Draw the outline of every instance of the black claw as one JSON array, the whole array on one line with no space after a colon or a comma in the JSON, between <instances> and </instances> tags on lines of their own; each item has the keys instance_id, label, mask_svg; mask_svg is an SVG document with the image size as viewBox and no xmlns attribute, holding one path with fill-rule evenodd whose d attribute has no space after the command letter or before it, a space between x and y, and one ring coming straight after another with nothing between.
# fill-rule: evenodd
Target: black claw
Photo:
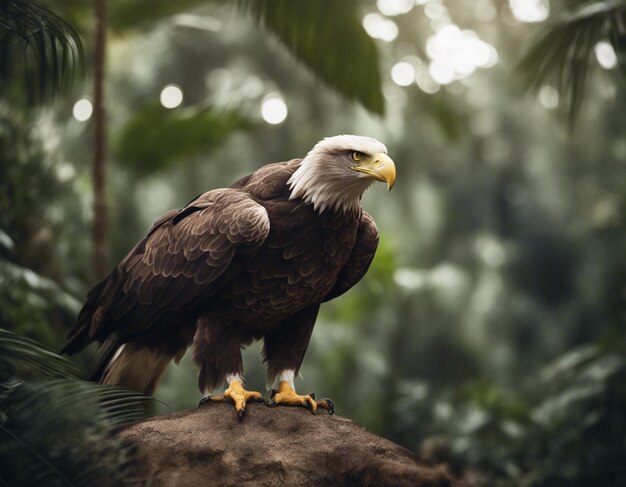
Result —
<instances>
[{"instance_id":1,"label":"black claw","mask_svg":"<svg viewBox=\"0 0 626 487\"><path fill-rule=\"evenodd\" d=\"M244 413L245 409L241 409L243 410L237 411L237 416L239 421L241 421L244 415Z\"/></svg>"},{"instance_id":2,"label":"black claw","mask_svg":"<svg viewBox=\"0 0 626 487\"><path fill-rule=\"evenodd\" d=\"M266 403L268 407L276 407L278 404L274 401L273 396L271 400Z\"/></svg>"},{"instance_id":3,"label":"black claw","mask_svg":"<svg viewBox=\"0 0 626 487\"><path fill-rule=\"evenodd\" d=\"M262 398L251 398L246 402L251 403L255 403L266 404L266 401L264 397L260 397Z\"/></svg>"},{"instance_id":4,"label":"black claw","mask_svg":"<svg viewBox=\"0 0 626 487\"><path fill-rule=\"evenodd\" d=\"M279 391L275 389L271 389L270 394L270 398L273 398L275 394L279 393L277 392Z\"/></svg>"},{"instance_id":5,"label":"black claw","mask_svg":"<svg viewBox=\"0 0 626 487\"><path fill-rule=\"evenodd\" d=\"M206 396L201 399L198 405L198 407L200 407L210 402L211 402L211 397L213 396Z\"/></svg>"},{"instance_id":6,"label":"black claw","mask_svg":"<svg viewBox=\"0 0 626 487\"><path fill-rule=\"evenodd\" d=\"M329 415L333 415L335 411L335 407L334 403L331 399L327 398L323 398L322 400L326 401L328 405L328 409Z\"/></svg>"},{"instance_id":7,"label":"black claw","mask_svg":"<svg viewBox=\"0 0 626 487\"><path fill-rule=\"evenodd\" d=\"M315 400L315 393L313 392L312 391L309 395L311 398Z\"/></svg>"}]
</instances>

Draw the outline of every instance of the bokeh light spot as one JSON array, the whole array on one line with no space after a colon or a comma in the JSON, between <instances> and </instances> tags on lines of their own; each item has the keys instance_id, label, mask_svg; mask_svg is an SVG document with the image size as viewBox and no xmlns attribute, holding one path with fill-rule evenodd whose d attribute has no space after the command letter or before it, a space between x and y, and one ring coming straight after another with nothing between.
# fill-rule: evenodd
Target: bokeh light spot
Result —
<instances>
[{"instance_id":1,"label":"bokeh light spot","mask_svg":"<svg viewBox=\"0 0 626 487\"><path fill-rule=\"evenodd\" d=\"M385 15L390 16L394 16L408 13L412 9L415 4L414 0L377 0L377 7L380 12Z\"/></svg>"},{"instance_id":2,"label":"bokeh light spot","mask_svg":"<svg viewBox=\"0 0 626 487\"><path fill-rule=\"evenodd\" d=\"M408 86L414 83L416 75L415 69L412 64L403 61L397 63L392 67L391 72L391 77L394 82L395 83L400 86Z\"/></svg>"},{"instance_id":3,"label":"bokeh light spot","mask_svg":"<svg viewBox=\"0 0 626 487\"><path fill-rule=\"evenodd\" d=\"M596 57L598 61L602 68L609 70L614 68L617 64L617 57L612 45L606 41L601 41L596 44L594 49Z\"/></svg>"},{"instance_id":4,"label":"bokeh light spot","mask_svg":"<svg viewBox=\"0 0 626 487\"><path fill-rule=\"evenodd\" d=\"M424 92L428 94L433 94L439 91L440 86L430 75L429 71L425 70L420 70L416 77L416 83L419 88Z\"/></svg>"},{"instance_id":5,"label":"bokeh light spot","mask_svg":"<svg viewBox=\"0 0 626 487\"><path fill-rule=\"evenodd\" d=\"M456 25L448 22L427 39L426 46L426 52L432 61L429 68L432 78L440 84L448 84L455 80L460 80L469 76L478 68L490 68L496 64L498 57L497 52L493 46L480 39L476 32L469 30L462 30Z\"/></svg>"},{"instance_id":6,"label":"bokeh light spot","mask_svg":"<svg viewBox=\"0 0 626 487\"><path fill-rule=\"evenodd\" d=\"M80 122L84 122L88 120L91 116L93 112L93 107L91 102L87 98L82 98L76 102L73 106L72 112L75 119Z\"/></svg>"},{"instance_id":7,"label":"bokeh light spot","mask_svg":"<svg viewBox=\"0 0 626 487\"><path fill-rule=\"evenodd\" d=\"M546 20L549 14L549 4L547 0L510 0L509 3L511 10L515 19L521 22L540 22Z\"/></svg>"},{"instance_id":8,"label":"bokeh light spot","mask_svg":"<svg viewBox=\"0 0 626 487\"><path fill-rule=\"evenodd\" d=\"M478 237L475 242L475 250L485 264L491 267L499 267L506 261L506 253L504 247L495 237L484 235Z\"/></svg>"},{"instance_id":9,"label":"bokeh light spot","mask_svg":"<svg viewBox=\"0 0 626 487\"><path fill-rule=\"evenodd\" d=\"M183 93L181 89L178 85L170 84L163 88L160 95L160 101L162 106L166 108L171 109L178 107L182 103L183 99Z\"/></svg>"},{"instance_id":10,"label":"bokeh light spot","mask_svg":"<svg viewBox=\"0 0 626 487\"><path fill-rule=\"evenodd\" d=\"M369 13L363 19L363 26L368 35L373 38L388 42L395 40L398 35L398 27L392 20L386 19L380 15L375 13Z\"/></svg>"},{"instance_id":11,"label":"bokeh light spot","mask_svg":"<svg viewBox=\"0 0 626 487\"><path fill-rule=\"evenodd\" d=\"M539 93L539 100L541 105L545 108L551 110L556 108L559 104L559 93L556 88L548 85L541 86Z\"/></svg>"},{"instance_id":12,"label":"bokeh light spot","mask_svg":"<svg viewBox=\"0 0 626 487\"><path fill-rule=\"evenodd\" d=\"M448 65L442 62L438 61L433 61L429 67L429 71L432 78L436 82L441 85L445 85L451 83L454 79L454 70Z\"/></svg>"},{"instance_id":13,"label":"bokeh light spot","mask_svg":"<svg viewBox=\"0 0 626 487\"><path fill-rule=\"evenodd\" d=\"M445 6L438 2L433 1L426 4L424 8L424 12L428 18L433 19L447 18L447 10Z\"/></svg>"},{"instance_id":14,"label":"bokeh light spot","mask_svg":"<svg viewBox=\"0 0 626 487\"><path fill-rule=\"evenodd\" d=\"M261 111L261 115L266 122L273 125L282 123L286 119L288 112L287 106L282 98L277 94L273 93L267 95L262 102Z\"/></svg>"}]
</instances>

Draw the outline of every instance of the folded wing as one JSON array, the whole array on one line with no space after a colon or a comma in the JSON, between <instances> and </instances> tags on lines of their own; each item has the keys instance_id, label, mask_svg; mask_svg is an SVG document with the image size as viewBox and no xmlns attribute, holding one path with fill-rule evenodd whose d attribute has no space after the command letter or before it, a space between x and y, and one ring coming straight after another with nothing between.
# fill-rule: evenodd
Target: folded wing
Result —
<instances>
[{"instance_id":1,"label":"folded wing","mask_svg":"<svg viewBox=\"0 0 626 487\"><path fill-rule=\"evenodd\" d=\"M270 224L266 210L240 189L219 189L203 194L180 211L168 213L158 220L147 235L120 263L109 276L91 291L63 352L76 353L93 340L104 341L113 333L122 341L153 336L169 326L173 326L204 302L240 270L265 240L269 232Z\"/></svg>"},{"instance_id":2,"label":"folded wing","mask_svg":"<svg viewBox=\"0 0 626 487\"><path fill-rule=\"evenodd\" d=\"M328 301L343 294L359 282L366 273L374 257L378 245L379 237L378 230L372 217L363 210L360 220L354 247L348 261L341 271L333 288L324 298L324 302Z\"/></svg>"}]
</instances>

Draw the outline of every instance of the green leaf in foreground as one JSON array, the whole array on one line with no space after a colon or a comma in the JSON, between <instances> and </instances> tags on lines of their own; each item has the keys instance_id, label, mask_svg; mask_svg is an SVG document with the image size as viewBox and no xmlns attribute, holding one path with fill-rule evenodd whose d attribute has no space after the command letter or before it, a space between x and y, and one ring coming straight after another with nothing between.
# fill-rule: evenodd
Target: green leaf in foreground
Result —
<instances>
[{"instance_id":1,"label":"green leaf in foreground","mask_svg":"<svg viewBox=\"0 0 626 487\"><path fill-rule=\"evenodd\" d=\"M280 41L303 63L318 77L345 97L358 101L371 112L382 115L384 111L384 99L382 93L377 50L374 40L367 35L361 24L358 9L358 3L341 0L240 0L240 6L262 25L275 34Z\"/></svg>"},{"instance_id":2,"label":"green leaf in foreground","mask_svg":"<svg viewBox=\"0 0 626 487\"><path fill-rule=\"evenodd\" d=\"M148 407L152 399L142 394L121 388L99 385L72 378L73 369L68 360L42 347L38 343L7 331L0 329L0 355L1 359L0 378L0 485L41 486L70 486L125 485L128 481L132 451L115 437L115 433L120 426L145 417L149 411ZM45 378L23 381L25 375Z\"/></svg>"},{"instance_id":3,"label":"green leaf in foreground","mask_svg":"<svg viewBox=\"0 0 626 487\"><path fill-rule=\"evenodd\" d=\"M34 1L24 1L8 0L0 2L0 95L15 96L11 88L26 86L26 102L39 103L71 88L73 79L77 70L82 68L83 58L82 43L79 35L72 25L47 8Z\"/></svg>"}]
</instances>

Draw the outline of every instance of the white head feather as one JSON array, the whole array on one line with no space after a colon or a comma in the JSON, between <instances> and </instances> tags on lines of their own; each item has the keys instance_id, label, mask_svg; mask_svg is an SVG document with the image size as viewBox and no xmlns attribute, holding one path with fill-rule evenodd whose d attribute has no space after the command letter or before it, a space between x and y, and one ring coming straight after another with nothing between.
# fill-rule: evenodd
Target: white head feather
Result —
<instances>
[{"instance_id":1,"label":"white head feather","mask_svg":"<svg viewBox=\"0 0 626 487\"><path fill-rule=\"evenodd\" d=\"M312 203L317 211L322 212L327 209L338 211L357 211L360 207L361 194L375 181L364 174L350 169L355 163L350 158L351 153L355 151L370 155L378 153L388 153L385 145L373 138L353 135L339 135L325 138L316 144L301 162L299 167L290 178L288 182L291 192L290 199L300 198L308 203Z\"/></svg>"}]
</instances>

